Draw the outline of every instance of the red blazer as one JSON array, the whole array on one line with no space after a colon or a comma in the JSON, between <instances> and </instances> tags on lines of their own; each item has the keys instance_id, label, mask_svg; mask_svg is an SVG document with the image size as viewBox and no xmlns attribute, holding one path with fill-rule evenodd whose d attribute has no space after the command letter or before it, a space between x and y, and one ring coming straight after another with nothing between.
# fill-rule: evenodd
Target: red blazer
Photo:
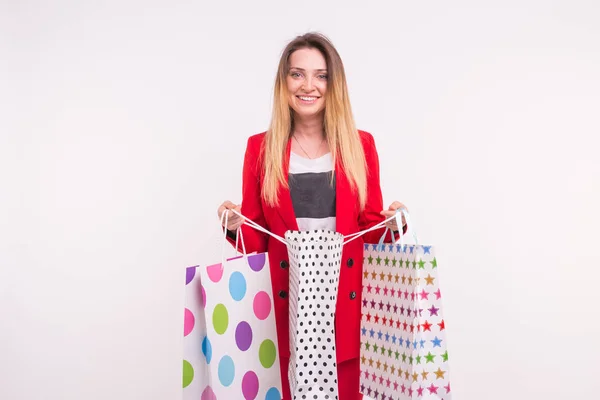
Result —
<instances>
[{"instance_id":1,"label":"red blazer","mask_svg":"<svg viewBox=\"0 0 600 400\"><path fill-rule=\"evenodd\" d=\"M337 362L359 357L360 345L360 332L363 250L364 242L377 243L383 233L383 228L372 231L343 246L335 325ZM279 190L279 206L275 208L267 205L260 197L263 175L260 159L265 132L252 136L248 139L243 168L243 181L241 214L283 238L286 230L298 230L296 219L289 190L281 186ZM336 231L346 235L363 230L383 221L384 217L380 213L383 209L382 195L380 186L379 161L373 137L370 133L359 131L368 167L366 208L360 213L358 196L352 192L347 178L339 161L336 166ZM273 238L246 225L242 225L242 232L247 252L267 252L270 266L280 357L290 358L288 313L289 263L286 246ZM288 142L284 164L284 175L288 177L291 142ZM228 237L231 244L235 246L235 241Z\"/></svg>"}]
</instances>

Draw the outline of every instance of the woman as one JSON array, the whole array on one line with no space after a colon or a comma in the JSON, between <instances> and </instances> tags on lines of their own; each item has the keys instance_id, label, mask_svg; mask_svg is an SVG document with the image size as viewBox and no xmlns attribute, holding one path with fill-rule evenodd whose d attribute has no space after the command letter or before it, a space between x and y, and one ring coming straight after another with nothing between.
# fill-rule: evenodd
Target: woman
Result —
<instances>
[{"instance_id":1,"label":"woman","mask_svg":"<svg viewBox=\"0 0 600 400\"><path fill-rule=\"evenodd\" d=\"M225 210L232 209L276 234L283 237L287 230L330 229L345 235L366 229L395 214L395 210L404 206L396 201L384 212L379 179L379 161L373 137L369 133L357 130L353 120L343 64L336 50L327 38L320 34L309 33L296 38L288 44L282 54L275 83L272 119L268 131L253 136L248 139L243 169L242 206L226 201L218 209L219 219ZM383 230L375 230L364 235L362 239L353 240L343 247L336 313L336 348L339 396L340 400L360 399L359 388L360 321L363 242L378 242ZM268 252L270 263L283 383L284 399L290 399L287 369L290 355L288 311L289 261L285 245L246 225L239 215L229 213L227 228L228 240L235 244L235 230L241 227L247 252ZM396 232L395 219L385 224Z\"/></svg>"}]
</instances>

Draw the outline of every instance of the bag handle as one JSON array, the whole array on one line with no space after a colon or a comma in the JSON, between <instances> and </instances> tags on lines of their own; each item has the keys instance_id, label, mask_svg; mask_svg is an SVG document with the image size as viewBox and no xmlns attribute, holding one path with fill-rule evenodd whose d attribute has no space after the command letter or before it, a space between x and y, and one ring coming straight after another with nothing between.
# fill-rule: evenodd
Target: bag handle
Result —
<instances>
[{"instance_id":1,"label":"bag handle","mask_svg":"<svg viewBox=\"0 0 600 400\"><path fill-rule=\"evenodd\" d=\"M412 231L416 246L420 245L419 244L418 238L408 212L405 208L400 208L396 210L396 214L391 218L396 218L398 226L402 226L401 217L403 215L406 222L407 232ZM396 242L393 231L390 231L394 244L400 244L403 248L404 244L404 237L403 228L399 232L398 230L399 237ZM383 245L385 237L389 229L387 226L384 233L381 237L377 247L379 252Z\"/></svg>"},{"instance_id":2,"label":"bag handle","mask_svg":"<svg viewBox=\"0 0 600 400\"><path fill-rule=\"evenodd\" d=\"M287 245L287 241L283 238L275 234L264 228L255 222L242 215L242 214L233 209L229 210L231 211L239 216L244 219L244 224L245 224L259 231L267 234L284 244ZM241 232L240 228L237 229Z\"/></svg>"},{"instance_id":3,"label":"bag handle","mask_svg":"<svg viewBox=\"0 0 600 400\"><path fill-rule=\"evenodd\" d=\"M365 230L351 234L344 236L344 239L349 239L343 242L344 245L348 243L369 232L379 229L385 225L388 222L395 218L395 216L393 216Z\"/></svg>"},{"instance_id":4,"label":"bag handle","mask_svg":"<svg viewBox=\"0 0 600 400\"><path fill-rule=\"evenodd\" d=\"M344 245L360 237L367 233L381 228L388 222L395 218L398 220L398 226L402 226L402 222L400 217L401 213L404 215L408 229L412 230L415 241L418 245L418 240L415 229L411 229L412 224L408 213L404 207L400 209L396 210L396 214L373 226L365 230L344 236L345 241L342 243ZM230 209L225 211L222 215L222 226L224 217L226 227L228 215L227 214L229 210L244 219L244 224L245 224L253 228L270 236L284 244L287 245L287 241L283 238L275 234L264 228L255 222L249 219L234 209ZM380 245L382 244L385 236L390 228L386 228L386 229L380 240ZM403 236L402 231L399 231L400 236L399 241L403 242ZM241 231L241 227L239 227L236 236L240 235ZM392 239L395 240L395 239L392 232ZM237 246L237 236L236 238L236 248Z\"/></svg>"},{"instance_id":5,"label":"bag handle","mask_svg":"<svg viewBox=\"0 0 600 400\"><path fill-rule=\"evenodd\" d=\"M223 268L225 261L225 253L227 229L228 219L228 214L229 210L225 210L222 214L221 219L221 224L224 228L224 238L222 246L221 268ZM241 243L242 249L242 257L247 258L247 254L242 232L241 227L238 227L236 231L236 240L235 249L238 249L238 244Z\"/></svg>"}]
</instances>

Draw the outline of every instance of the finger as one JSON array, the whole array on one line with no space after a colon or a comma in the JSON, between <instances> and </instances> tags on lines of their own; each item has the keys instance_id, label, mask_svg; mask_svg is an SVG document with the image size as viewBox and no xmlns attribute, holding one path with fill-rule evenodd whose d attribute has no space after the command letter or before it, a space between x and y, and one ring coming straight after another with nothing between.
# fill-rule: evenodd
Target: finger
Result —
<instances>
[{"instance_id":1,"label":"finger","mask_svg":"<svg viewBox=\"0 0 600 400\"><path fill-rule=\"evenodd\" d=\"M220 218L224 221L226 217L227 221L227 224L235 223L239 221L240 217L231 211L231 209L225 209L222 214Z\"/></svg>"},{"instance_id":2,"label":"finger","mask_svg":"<svg viewBox=\"0 0 600 400\"><path fill-rule=\"evenodd\" d=\"M234 209L236 208L236 204L230 201L227 201L223 204L225 205L227 209Z\"/></svg>"},{"instance_id":3,"label":"finger","mask_svg":"<svg viewBox=\"0 0 600 400\"><path fill-rule=\"evenodd\" d=\"M218 213L218 218L222 220L223 220L224 216L224 212L228 210L224 207L221 208L219 208Z\"/></svg>"},{"instance_id":4,"label":"finger","mask_svg":"<svg viewBox=\"0 0 600 400\"><path fill-rule=\"evenodd\" d=\"M229 224L229 228L227 229L234 231L232 230L237 230L239 228L244 224L240 222L232 224Z\"/></svg>"},{"instance_id":5,"label":"finger","mask_svg":"<svg viewBox=\"0 0 600 400\"><path fill-rule=\"evenodd\" d=\"M408 209L405 204L398 202L398 209L403 209L408 211Z\"/></svg>"},{"instance_id":6,"label":"finger","mask_svg":"<svg viewBox=\"0 0 600 400\"><path fill-rule=\"evenodd\" d=\"M218 214L220 218L221 216L221 214L226 210L232 208L231 205L233 205L233 203L229 201L225 201L220 205L218 209Z\"/></svg>"},{"instance_id":7,"label":"finger","mask_svg":"<svg viewBox=\"0 0 600 400\"><path fill-rule=\"evenodd\" d=\"M390 206L390 210L396 211L397 210L401 208L403 208L404 205L401 203L397 201L394 201Z\"/></svg>"}]
</instances>

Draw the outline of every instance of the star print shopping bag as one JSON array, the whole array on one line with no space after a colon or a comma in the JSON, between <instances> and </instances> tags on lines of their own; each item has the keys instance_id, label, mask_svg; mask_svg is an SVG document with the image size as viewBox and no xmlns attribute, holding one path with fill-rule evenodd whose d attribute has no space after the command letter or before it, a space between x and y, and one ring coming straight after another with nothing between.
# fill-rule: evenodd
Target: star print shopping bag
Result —
<instances>
[{"instance_id":1,"label":"star print shopping bag","mask_svg":"<svg viewBox=\"0 0 600 400\"><path fill-rule=\"evenodd\" d=\"M234 258L214 265L201 265L187 268L186 273L184 330L183 400L231 400L235 399L258 400L281 400L282 391L277 340L270 273L267 254L261 253Z\"/></svg>"},{"instance_id":2,"label":"star print shopping bag","mask_svg":"<svg viewBox=\"0 0 600 400\"><path fill-rule=\"evenodd\" d=\"M326 230L313 230L311 231L288 231L285 235L290 263L289 300L290 344L291 357L288 371L291 393L294 400L306 399L337 400L338 396L334 317L337 295L342 252L343 238L341 234Z\"/></svg>"},{"instance_id":3,"label":"star print shopping bag","mask_svg":"<svg viewBox=\"0 0 600 400\"><path fill-rule=\"evenodd\" d=\"M412 399L451 400L448 357L437 262L433 246L397 244L384 244L364 244L364 255L361 334L361 363L360 392L376 400L407 400ZM410 229L410 221L408 214L404 213Z\"/></svg>"}]
</instances>

